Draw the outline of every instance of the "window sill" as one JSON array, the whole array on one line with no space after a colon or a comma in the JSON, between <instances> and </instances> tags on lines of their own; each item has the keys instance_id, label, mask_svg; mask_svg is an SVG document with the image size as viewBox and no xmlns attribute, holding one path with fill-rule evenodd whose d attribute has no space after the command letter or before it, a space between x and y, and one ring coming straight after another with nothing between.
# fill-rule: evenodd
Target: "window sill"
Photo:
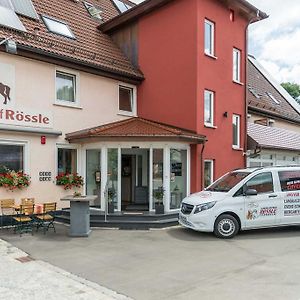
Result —
<instances>
[{"instance_id":1,"label":"window sill","mask_svg":"<svg viewBox=\"0 0 300 300\"><path fill-rule=\"evenodd\" d=\"M213 129L217 129L219 127L209 124L204 124L204 127Z\"/></svg>"},{"instance_id":2,"label":"window sill","mask_svg":"<svg viewBox=\"0 0 300 300\"><path fill-rule=\"evenodd\" d=\"M244 83L243 83L239 81L233 80L233 83L243 86L244 86Z\"/></svg>"},{"instance_id":3,"label":"window sill","mask_svg":"<svg viewBox=\"0 0 300 300\"><path fill-rule=\"evenodd\" d=\"M243 148L241 148L237 146L232 146L232 149L236 151L243 151Z\"/></svg>"},{"instance_id":4,"label":"window sill","mask_svg":"<svg viewBox=\"0 0 300 300\"><path fill-rule=\"evenodd\" d=\"M137 117L137 115L131 112L121 111L120 112L119 110L118 115L132 117Z\"/></svg>"},{"instance_id":5,"label":"window sill","mask_svg":"<svg viewBox=\"0 0 300 300\"><path fill-rule=\"evenodd\" d=\"M218 58L212 54L211 54L204 52L205 56L206 56L215 60L219 59Z\"/></svg>"},{"instance_id":6,"label":"window sill","mask_svg":"<svg viewBox=\"0 0 300 300\"><path fill-rule=\"evenodd\" d=\"M83 109L82 107L75 103L73 104L71 104L63 102L56 102L52 105L57 106L66 107L70 108L79 109Z\"/></svg>"}]
</instances>

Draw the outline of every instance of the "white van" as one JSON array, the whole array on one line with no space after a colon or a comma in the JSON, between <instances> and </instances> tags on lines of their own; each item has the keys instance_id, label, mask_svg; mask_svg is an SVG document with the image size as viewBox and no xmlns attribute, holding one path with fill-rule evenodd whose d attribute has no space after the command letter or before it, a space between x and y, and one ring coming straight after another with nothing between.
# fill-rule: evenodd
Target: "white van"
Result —
<instances>
[{"instance_id":1,"label":"white van","mask_svg":"<svg viewBox=\"0 0 300 300\"><path fill-rule=\"evenodd\" d=\"M246 230L260 228L298 224L300 224L300 166L290 166L288 167L278 167L256 168L243 169L235 170L226 174L203 191L198 193L193 194L183 200L181 204L181 210L179 214L179 223L184 226L197 231L208 232L213 232L217 237L224 238L232 238L241 230Z\"/></svg>"}]
</instances>

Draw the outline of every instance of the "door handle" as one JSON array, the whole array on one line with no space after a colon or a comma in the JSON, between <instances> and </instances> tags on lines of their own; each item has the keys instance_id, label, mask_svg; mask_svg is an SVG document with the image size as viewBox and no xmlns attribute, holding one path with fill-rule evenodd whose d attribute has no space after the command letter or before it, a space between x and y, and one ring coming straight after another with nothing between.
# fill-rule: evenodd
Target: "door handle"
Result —
<instances>
[{"instance_id":1,"label":"door handle","mask_svg":"<svg viewBox=\"0 0 300 300\"><path fill-rule=\"evenodd\" d=\"M269 194L269 198L275 198L279 196L275 194L274 194L270 195Z\"/></svg>"}]
</instances>

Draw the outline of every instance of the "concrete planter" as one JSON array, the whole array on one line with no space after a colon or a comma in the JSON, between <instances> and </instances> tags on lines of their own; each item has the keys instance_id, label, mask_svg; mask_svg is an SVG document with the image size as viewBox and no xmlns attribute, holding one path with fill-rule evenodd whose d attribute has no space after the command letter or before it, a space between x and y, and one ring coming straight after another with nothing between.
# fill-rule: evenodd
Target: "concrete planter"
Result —
<instances>
[{"instance_id":1,"label":"concrete planter","mask_svg":"<svg viewBox=\"0 0 300 300\"><path fill-rule=\"evenodd\" d=\"M113 214L114 212L114 203L113 202L109 202L108 205L108 212L109 214Z\"/></svg>"},{"instance_id":2,"label":"concrete planter","mask_svg":"<svg viewBox=\"0 0 300 300\"><path fill-rule=\"evenodd\" d=\"M155 213L158 214L164 214L164 204L156 204L155 207Z\"/></svg>"}]
</instances>

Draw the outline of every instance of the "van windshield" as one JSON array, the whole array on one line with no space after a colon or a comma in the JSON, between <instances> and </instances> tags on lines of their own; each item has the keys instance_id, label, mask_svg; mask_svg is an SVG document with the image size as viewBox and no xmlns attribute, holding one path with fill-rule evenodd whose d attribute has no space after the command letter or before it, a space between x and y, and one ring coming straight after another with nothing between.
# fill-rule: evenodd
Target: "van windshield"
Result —
<instances>
[{"instance_id":1,"label":"van windshield","mask_svg":"<svg viewBox=\"0 0 300 300\"><path fill-rule=\"evenodd\" d=\"M205 190L208 191L223 192L227 192L229 191L241 181L248 176L252 172L230 172L222 177L214 183L208 188Z\"/></svg>"}]
</instances>

